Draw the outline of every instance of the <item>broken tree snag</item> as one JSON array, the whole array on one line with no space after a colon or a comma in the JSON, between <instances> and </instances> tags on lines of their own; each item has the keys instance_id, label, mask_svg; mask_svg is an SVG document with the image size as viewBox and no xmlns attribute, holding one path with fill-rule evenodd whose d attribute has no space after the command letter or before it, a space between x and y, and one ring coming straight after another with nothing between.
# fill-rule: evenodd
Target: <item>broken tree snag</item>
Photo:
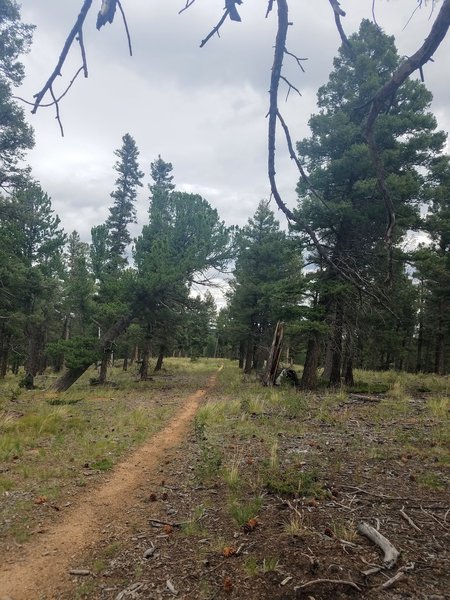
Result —
<instances>
[{"instance_id":1,"label":"broken tree snag","mask_svg":"<svg viewBox=\"0 0 450 600\"><path fill-rule=\"evenodd\" d=\"M276 326L270 351L262 381L265 386L273 386L277 377L277 373L279 365L281 354L284 329L284 322L278 321Z\"/></svg>"},{"instance_id":2,"label":"broken tree snag","mask_svg":"<svg viewBox=\"0 0 450 600\"><path fill-rule=\"evenodd\" d=\"M360 534L366 537L381 549L384 553L383 564L387 569L391 569L396 563L401 553L391 544L391 542L371 526L364 522L363 522L358 525L357 530Z\"/></svg>"}]
</instances>

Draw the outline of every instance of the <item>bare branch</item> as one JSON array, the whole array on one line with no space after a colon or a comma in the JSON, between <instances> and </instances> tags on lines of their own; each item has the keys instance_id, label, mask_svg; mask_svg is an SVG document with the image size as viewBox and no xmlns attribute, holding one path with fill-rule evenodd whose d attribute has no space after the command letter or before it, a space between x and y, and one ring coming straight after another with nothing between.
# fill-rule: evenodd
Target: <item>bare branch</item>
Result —
<instances>
[{"instance_id":1,"label":"bare branch","mask_svg":"<svg viewBox=\"0 0 450 600\"><path fill-rule=\"evenodd\" d=\"M301 97L301 94L297 87L294 86L287 78L282 75L280 75L280 79L284 81L288 86L288 90L286 98L286 102L288 98L291 90L292 89L297 92L300 97Z\"/></svg>"},{"instance_id":2,"label":"bare branch","mask_svg":"<svg viewBox=\"0 0 450 600\"><path fill-rule=\"evenodd\" d=\"M265 17L267 18L272 10L273 10L273 6L274 0L268 0L268 5Z\"/></svg>"},{"instance_id":3,"label":"bare branch","mask_svg":"<svg viewBox=\"0 0 450 600\"><path fill-rule=\"evenodd\" d=\"M335 17L336 26L340 35L342 42L351 52L353 55L353 49L344 31L341 21L341 17L346 15L345 11L340 8L340 4L338 0L328 0L333 10Z\"/></svg>"},{"instance_id":4,"label":"bare branch","mask_svg":"<svg viewBox=\"0 0 450 600\"><path fill-rule=\"evenodd\" d=\"M117 0L117 4L121 13L126 33L127 37L129 52L130 56L133 56L131 38L125 13L121 4L120 0Z\"/></svg>"},{"instance_id":5,"label":"bare branch","mask_svg":"<svg viewBox=\"0 0 450 600\"><path fill-rule=\"evenodd\" d=\"M305 70L302 64L301 65L302 61L305 61L309 59L305 58L301 58L292 53L285 48L284 51L286 55L293 57L302 71L305 72Z\"/></svg>"},{"instance_id":6,"label":"bare branch","mask_svg":"<svg viewBox=\"0 0 450 600\"><path fill-rule=\"evenodd\" d=\"M61 95L56 99L58 103L68 92L74 83L77 78L84 70L84 66L81 66L75 74L67 87ZM33 107L35 103L18 96L13 96L13 98ZM52 101L51 103L41 104L40 105L41 108L46 108L54 106L55 102Z\"/></svg>"},{"instance_id":7,"label":"bare branch","mask_svg":"<svg viewBox=\"0 0 450 600\"><path fill-rule=\"evenodd\" d=\"M77 38L76 38L79 43L82 60L82 67L85 79L86 78L88 78L88 70L86 53L84 43L83 32L81 28L80 29Z\"/></svg>"},{"instance_id":8,"label":"bare branch","mask_svg":"<svg viewBox=\"0 0 450 600\"><path fill-rule=\"evenodd\" d=\"M216 34L220 37L220 29L225 21L228 15L228 10L225 10L225 11L222 17L217 24L201 42L200 47L200 48L204 47L209 40Z\"/></svg>"},{"instance_id":9,"label":"bare branch","mask_svg":"<svg viewBox=\"0 0 450 600\"><path fill-rule=\"evenodd\" d=\"M185 6L177 13L180 14L186 10L195 3L196 0L186 0L186 3Z\"/></svg>"},{"instance_id":10,"label":"bare branch","mask_svg":"<svg viewBox=\"0 0 450 600\"><path fill-rule=\"evenodd\" d=\"M59 105L58 101L54 94L53 89L51 86L49 90L51 96L53 100L53 104L55 105L56 113L56 119L60 128L62 138L63 136L64 138L64 131L60 116Z\"/></svg>"},{"instance_id":11,"label":"bare branch","mask_svg":"<svg viewBox=\"0 0 450 600\"><path fill-rule=\"evenodd\" d=\"M378 23L377 22L375 11L375 6L376 0L372 0L372 17L374 22L377 27L379 27Z\"/></svg>"},{"instance_id":12,"label":"bare branch","mask_svg":"<svg viewBox=\"0 0 450 600\"><path fill-rule=\"evenodd\" d=\"M325 208L329 209L328 205L323 198L317 191L313 186L296 153L294 149L289 129L287 125L279 111L278 110L277 116L284 131L289 152L290 158L294 161L301 176L307 185L312 194L325 206Z\"/></svg>"},{"instance_id":13,"label":"bare branch","mask_svg":"<svg viewBox=\"0 0 450 600\"><path fill-rule=\"evenodd\" d=\"M68 36L65 43L56 66L45 85L38 93L34 95L35 101L31 112L35 115L43 99L52 86L56 78L61 75L61 70L70 49L74 41L81 31L87 15L92 5L92 0L84 0L84 2L75 24Z\"/></svg>"}]
</instances>

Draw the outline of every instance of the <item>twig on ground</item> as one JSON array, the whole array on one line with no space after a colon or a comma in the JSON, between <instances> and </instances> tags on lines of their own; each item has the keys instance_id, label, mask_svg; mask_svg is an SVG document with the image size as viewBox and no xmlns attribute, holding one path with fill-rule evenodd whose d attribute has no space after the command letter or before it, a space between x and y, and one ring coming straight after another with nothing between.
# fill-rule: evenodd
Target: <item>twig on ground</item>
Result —
<instances>
[{"instance_id":1,"label":"twig on ground","mask_svg":"<svg viewBox=\"0 0 450 600\"><path fill-rule=\"evenodd\" d=\"M378 494L364 489L359 487L353 486L343 485L344 488L357 490L355 491L362 493L376 497L389 500L405 500L408 498L405 498L397 496L390 496L382 494Z\"/></svg>"},{"instance_id":2,"label":"twig on ground","mask_svg":"<svg viewBox=\"0 0 450 600\"><path fill-rule=\"evenodd\" d=\"M357 530L360 534L366 537L380 548L384 553L383 563L386 568L390 569L395 565L401 553L393 546L391 542L370 525L363 522L358 525Z\"/></svg>"},{"instance_id":3,"label":"twig on ground","mask_svg":"<svg viewBox=\"0 0 450 600\"><path fill-rule=\"evenodd\" d=\"M180 527L184 525L188 524L188 522L179 522L173 523L175 522L164 521L152 518L151 517L150 521L153 525L153 522L157 527L167 525L176 528Z\"/></svg>"},{"instance_id":4,"label":"twig on ground","mask_svg":"<svg viewBox=\"0 0 450 600\"><path fill-rule=\"evenodd\" d=\"M401 515L416 531L421 532L421 530L414 522L406 513L404 510L404 505L401 510L400 508L400 513Z\"/></svg>"},{"instance_id":5,"label":"twig on ground","mask_svg":"<svg viewBox=\"0 0 450 600\"><path fill-rule=\"evenodd\" d=\"M421 506L420 508L423 513L430 517L437 523L446 530L448 531L449 529L450 528L446 526L446 524L441 521L434 515L431 512L427 511Z\"/></svg>"},{"instance_id":6,"label":"twig on ground","mask_svg":"<svg viewBox=\"0 0 450 600\"><path fill-rule=\"evenodd\" d=\"M396 574L381 585L377 588L383 590L387 589L391 587L396 583L405 577L405 573L414 569L414 563L410 563L400 569Z\"/></svg>"}]
</instances>

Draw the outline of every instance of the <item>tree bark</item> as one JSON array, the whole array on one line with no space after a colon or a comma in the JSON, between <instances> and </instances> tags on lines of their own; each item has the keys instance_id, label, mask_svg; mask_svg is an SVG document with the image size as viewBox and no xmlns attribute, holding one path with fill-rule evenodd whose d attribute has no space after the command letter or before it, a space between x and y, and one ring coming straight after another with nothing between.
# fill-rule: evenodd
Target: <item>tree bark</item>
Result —
<instances>
[{"instance_id":1,"label":"tree bark","mask_svg":"<svg viewBox=\"0 0 450 600\"><path fill-rule=\"evenodd\" d=\"M110 353L107 351L105 352L104 352L101 360L99 372L99 384L102 385L106 384L107 378L107 370Z\"/></svg>"},{"instance_id":2,"label":"tree bark","mask_svg":"<svg viewBox=\"0 0 450 600\"><path fill-rule=\"evenodd\" d=\"M245 361L244 370L244 374L250 375L252 367L253 351L253 341L251 333L248 337L246 347Z\"/></svg>"},{"instance_id":3,"label":"tree bark","mask_svg":"<svg viewBox=\"0 0 450 600\"><path fill-rule=\"evenodd\" d=\"M438 325L436 334L435 349L435 358L434 371L436 374L443 375L445 374L445 367L444 342L445 340L443 323L444 321L444 303L442 300L439 302L438 313Z\"/></svg>"},{"instance_id":4,"label":"tree bark","mask_svg":"<svg viewBox=\"0 0 450 600\"><path fill-rule=\"evenodd\" d=\"M61 392L65 391L71 387L84 373L90 365L85 366L81 366L77 368L67 369L64 373L50 388L52 391Z\"/></svg>"},{"instance_id":5,"label":"tree bark","mask_svg":"<svg viewBox=\"0 0 450 600\"><path fill-rule=\"evenodd\" d=\"M149 366L150 350L150 343L151 339L150 334L150 328L151 327L147 326L146 333L144 339L143 347L141 355L141 364L139 372L140 374L140 380L143 381L147 380L149 376L148 371Z\"/></svg>"},{"instance_id":6,"label":"tree bark","mask_svg":"<svg viewBox=\"0 0 450 600\"><path fill-rule=\"evenodd\" d=\"M99 339L99 352L103 353L110 349L114 341L123 333L127 330L133 319L133 315L127 314L120 317L106 333ZM57 391L65 391L90 367L91 363L72 368L67 370L49 389Z\"/></svg>"},{"instance_id":7,"label":"tree bark","mask_svg":"<svg viewBox=\"0 0 450 600\"><path fill-rule=\"evenodd\" d=\"M283 323L279 321L276 326L266 367L263 379L263 384L267 386L273 386L275 382L281 356L284 328Z\"/></svg>"},{"instance_id":8,"label":"tree bark","mask_svg":"<svg viewBox=\"0 0 450 600\"><path fill-rule=\"evenodd\" d=\"M309 337L303 372L301 381L300 388L306 390L311 390L317 388L317 372L320 350L319 335L317 332L313 332Z\"/></svg>"},{"instance_id":9,"label":"tree bark","mask_svg":"<svg viewBox=\"0 0 450 600\"><path fill-rule=\"evenodd\" d=\"M243 369L244 368L245 356L245 342L241 341L240 340L239 347L239 369Z\"/></svg>"},{"instance_id":10,"label":"tree bark","mask_svg":"<svg viewBox=\"0 0 450 600\"><path fill-rule=\"evenodd\" d=\"M157 372L161 370L163 363L164 355L164 351L165 349L163 345L161 345L159 351L156 364L154 370L154 372Z\"/></svg>"},{"instance_id":11,"label":"tree bark","mask_svg":"<svg viewBox=\"0 0 450 600\"><path fill-rule=\"evenodd\" d=\"M329 387L339 387L341 383L342 355L343 318L344 317L343 310L343 298L337 298L336 309L336 313L334 325L334 331L332 340L333 348L332 366L329 381Z\"/></svg>"}]
</instances>

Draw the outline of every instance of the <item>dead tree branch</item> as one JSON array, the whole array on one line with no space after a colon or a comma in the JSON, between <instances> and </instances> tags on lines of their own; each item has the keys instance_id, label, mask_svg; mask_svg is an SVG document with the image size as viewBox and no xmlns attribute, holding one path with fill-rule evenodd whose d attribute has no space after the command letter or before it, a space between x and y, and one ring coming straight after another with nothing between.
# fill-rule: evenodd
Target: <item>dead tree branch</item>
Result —
<instances>
[{"instance_id":1,"label":"dead tree branch","mask_svg":"<svg viewBox=\"0 0 450 600\"><path fill-rule=\"evenodd\" d=\"M358 525L357 530L360 534L366 537L380 548L384 553L383 565L388 569L391 569L396 563L401 553L391 544L391 542L371 526L363 522Z\"/></svg>"},{"instance_id":2,"label":"dead tree branch","mask_svg":"<svg viewBox=\"0 0 450 600\"><path fill-rule=\"evenodd\" d=\"M126 33L129 51L130 56L133 56L131 37L127 21L126 16L121 3L120 0L117 0L117 4L121 13Z\"/></svg>"},{"instance_id":3,"label":"dead tree branch","mask_svg":"<svg viewBox=\"0 0 450 600\"><path fill-rule=\"evenodd\" d=\"M305 70L302 64L302 62L308 60L307 58L301 58L289 51L285 48L284 50L285 54L292 57L297 63L297 64L304 73L305 71Z\"/></svg>"},{"instance_id":4,"label":"dead tree branch","mask_svg":"<svg viewBox=\"0 0 450 600\"><path fill-rule=\"evenodd\" d=\"M342 43L349 49L353 56L353 48L346 35L341 22L341 17L344 17L346 14L344 10L340 8L340 4L338 0L328 0L333 10L335 16L335 20L336 26L340 35Z\"/></svg>"},{"instance_id":5,"label":"dead tree branch","mask_svg":"<svg viewBox=\"0 0 450 600\"><path fill-rule=\"evenodd\" d=\"M180 14L187 10L191 6L195 3L196 0L186 0L186 2L185 6L177 13Z\"/></svg>"},{"instance_id":6,"label":"dead tree branch","mask_svg":"<svg viewBox=\"0 0 450 600\"><path fill-rule=\"evenodd\" d=\"M43 88L38 93L34 95L35 100L33 106L32 113L35 114L40 106L43 99L46 94L50 89L58 76L61 76L62 67L67 57L69 51L74 41L77 37L81 47L82 59L85 55L82 35L80 36L85 19L92 5L92 0L84 0L83 6L73 27L67 38L57 63L52 73ZM83 70L86 77L87 69L87 65L83 61ZM49 105L52 106L54 102Z\"/></svg>"}]
</instances>

